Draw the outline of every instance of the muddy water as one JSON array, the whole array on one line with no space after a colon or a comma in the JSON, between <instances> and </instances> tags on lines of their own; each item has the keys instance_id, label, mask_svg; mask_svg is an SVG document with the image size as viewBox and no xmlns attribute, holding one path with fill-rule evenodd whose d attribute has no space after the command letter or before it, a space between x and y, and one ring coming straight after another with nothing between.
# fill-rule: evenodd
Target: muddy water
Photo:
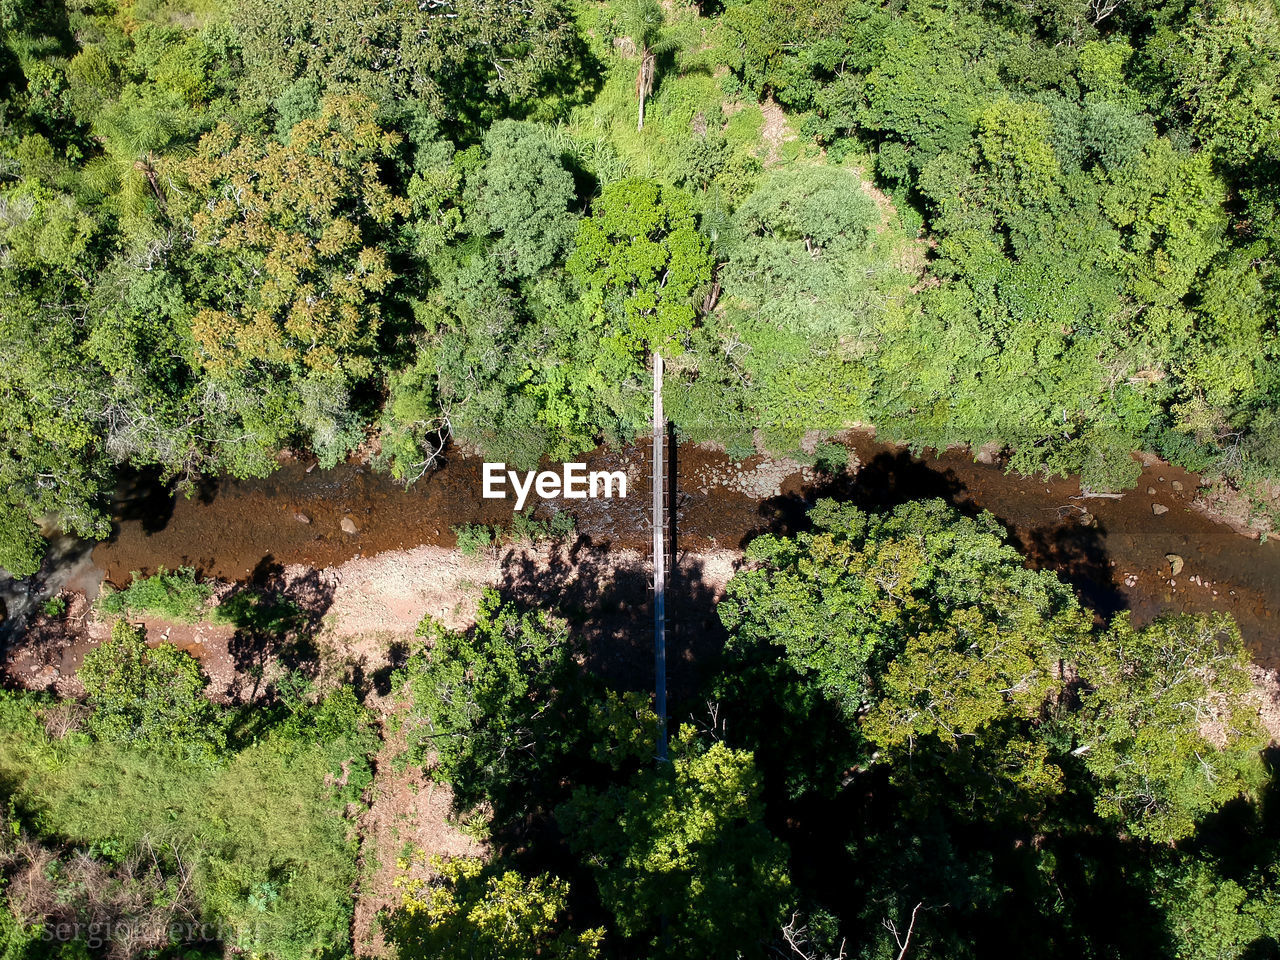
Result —
<instances>
[{"instance_id":1,"label":"muddy water","mask_svg":"<svg viewBox=\"0 0 1280 960\"><path fill-rule=\"evenodd\" d=\"M788 532L802 523L805 509L818 496L833 495L875 508L914 498L942 496L965 510L988 509L1007 526L1034 565L1059 570L1102 614L1129 608L1140 622L1166 611L1227 610L1237 617L1252 648L1266 666L1280 665L1280 543L1249 540L1192 508L1198 478L1161 462L1146 468L1135 489L1120 499L1085 498L1076 481L1020 478L956 452L922 460L862 435L848 439L859 465L843 478L823 478L795 463L754 457L738 464L722 454L685 445L675 449L676 547L679 554L712 547L740 547L761 531ZM504 523L510 518L512 500L481 500L481 461L454 454L442 468L407 490L363 465L347 464L325 471L291 460L267 480L218 482L186 499L142 483L124 493L114 536L94 549L93 560L108 580L127 583L130 572L190 564L212 578L244 579L265 565L299 563L325 567L358 556L423 544L454 545L453 526L465 523ZM650 541L648 454L643 448L599 450L585 457L589 469L625 470L630 481L626 500L557 501L538 505L539 515L573 502L579 533L595 545L646 548ZM1183 557L1183 570L1173 576L1167 553ZM1154 503L1169 509L1156 515Z\"/></svg>"}]
</instances>

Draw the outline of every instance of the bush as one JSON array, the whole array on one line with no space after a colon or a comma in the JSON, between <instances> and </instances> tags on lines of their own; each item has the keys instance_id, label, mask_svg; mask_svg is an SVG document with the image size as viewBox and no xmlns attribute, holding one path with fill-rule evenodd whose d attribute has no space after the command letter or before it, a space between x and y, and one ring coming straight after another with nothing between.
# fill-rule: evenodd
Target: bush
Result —
<instances>
[{"instance_id":1,"label":"bush","mask_svg":"<svg viewBox=\"0 0 1280 960\"><path fill-rule=\"evenodd\" d=\"M532 507L528 510L513 514L510 524L505 534L505 539L512 543L526 543L535 544L546 539L557 539L571 534L576 528L576 521L572 515L562 511L557 512L548 520L538 520L534 518Z\"/></svg>"},{"instance_id":2,"label":"bush","mask_svg":"<svg viewBox=\"0 0 1280 960\"><path fill-rule=\"evenodd\" d=\"M831 441L825 441L817 445L814 455L814 465L820 472L828 474L837 474L843 472L849 464L850 458L850 451L841 444Z\"/></svg>"},{"instance_id":3,"label":"bush","mask_svg":"<svg viewBox=\"0 0 1280 960\"><path fill-rule=\"evenodd\" d=\"M195 658L167 643L149 648L142 631L119 619L113 626L110 640L87 653L79 672L92 711L88 729L100 740L161 746L175 745L195 757L207 757L219 752L225 742L224 729L215 707L204 695L208 680Z\"/></svg>"},{"instance_id":4,"label":"bush","mask_svg":"<svg viewBox=\"0 0 1280 960\"><path fill-rule=\"evenodd\" d=\"M68 604L66 599L60 595L46 599L42 605L42 610L45 616L51 619L55 619L64 616L68 608Z\"/></svg>"},{"instance_id":5,"label":"bush","mask_svg":"<svg viewBox=\"0 0 1280 960\"><path fill-rule=\"evenodd\" d=\"M546 520L535 519L533 507L521 512L514 513L507 527L465 524L453 528L457 541L457 549L466 557L476 557L492 546L503 544L536 544L544 540L565 538L576 530L576 520L570 513L559 511Z\"/></svg>"},{"instance_id":6,"label":"bush","mask_svg":"<svg viewBox=\"0 0 1280 960\"><path fill-rule=\"evenodd\" d=\"M117 615L140 614L152 614L167 620L183 623L195 623L202 619L206 604L212 594L212 589L208 584L197 582L194 568L182 567L170 572L162 566L155 575L143 578L137 571L132 573L133 581L130 587L104 595L101 605L104 612Z\"/></svg>"},{"instance_id":7,"label":"bush","mask_svg":"<svg viewBox=\"0 0 1280 960\"><path fill-rule=\"evenodd\" d=\"M228 624L249 632L279 638L285 636L298 627L306 620L300 607L287 597L276 596L252 589L241 589L227 597L214 608L208 617L212 623Z\"/></svg>"},{"instance_id":8,"label":"bush","mask_svg":"<svg viewBox=\"0 0 1280 960\"><path fill-rule=\"evenodd\" d=\"M466 557L476 557L491 546L494 540L494 534L489 526L478 524L463 524L453 528L457 541L457 549Z\"/></svg>"},{"instance_id":9,"label":"bush","mask_svg":"<svg viewBox=\"0 0 1280 960\"><path fill-rule=\"evenodd\" d=\"M41 722L45 699L0 691L0 778L13 789L16 806L60 841L83 849L112 850L115 863L146 853L149 839L180 855L191 871L191 885L206 923L222 927L239 954L281 960L351 956L352 891L359 879L352 807L371 779L368 756L377 746L377 737L347 697L308 707L303 731L273 728L219 764L196 761L173 750L137 742L94 741L77 734L53 742ZM196 957L191 946L164 956ZM8 931L0 919L0 946Z\"/></svg>"}]
</instances>

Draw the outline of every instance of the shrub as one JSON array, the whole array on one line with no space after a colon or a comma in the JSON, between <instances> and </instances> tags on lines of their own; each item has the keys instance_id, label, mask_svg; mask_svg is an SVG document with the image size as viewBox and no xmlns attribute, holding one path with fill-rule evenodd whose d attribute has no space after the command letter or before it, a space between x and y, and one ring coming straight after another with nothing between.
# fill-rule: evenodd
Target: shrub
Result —
<instances>
[{"instance_id":1,"label":"shrub","mask_svg":"<svg viewBox=\"0 0 1280 960\"><path fill-rule=\"evenodd\" d=\"M174 622L194 623L203 618L206 604L212 593L212 586L198 582L193 567L182 567L170 572L162 566L155 575L143 578L137 571L132 573L133 582L125 589L109 593L102 598L101 606L106 613L120 615L149 613Z\"/></svg>"},{"instance_id":2,"label":"shrub","mask_svg":"<svg viewBox=\"0 0 1280 960\"><path fill-rule=\"evenodd\" d=\"M64 616L68 608L68 604L66 599L60 595L46 599L42 605L42 610L45 616L49 618L54 619Z\"/></svg>"},{"instance_id":3,"label":"shrub","mask_svg":"<svg viewBox=\"0 0 1280 960\"><path fill-rule=\"evenodd\" d=\"M208 756L220 750L225 741L223 726L216 710L204 693L208 681L195 658L168 643L149 648L141 630L120 619L113 626L110 640L87 653L79 672L92 712L88 729L100 740L153 745L175 745L195 756Z\"/></svg>"},{"instance_id":4,"label":"shrub","mask_svg":"<svg viewBox=\"0 0 1280 960\"><path fill-rule=\"evenodd\" d=\"M494 538L493 532L488 526L480 524L463 524L453 528L457 541L457 548L465 557L476 557L493 544Z\"/></svg>"},{"instance_id":5,"label":"shrub","mask_svg":"<svg viewBox=\"0 0 1280 960\"><path fill-rule=\"evenodd\" d=\"M506 540L513 543L525 542L534 544L546 539L557 539L571 534L576 528L576 521L572 515L559 510L547 520L538 520L534 518L532 508L523 512L514 513L505 535Z\"/></svg>"},{"instance_id":6,"label":"shrub","mask_svg":"<svg viewBox=\"0 0 1280 960\"><path fill-rule=\"evenodd\" d=\"M819 471L829 474L835 474L843 472L849 464L850 456L850 451L841 444L831 441L825 441L817 445L814 455L814 465Z\"/></svg>"}]
</instances>

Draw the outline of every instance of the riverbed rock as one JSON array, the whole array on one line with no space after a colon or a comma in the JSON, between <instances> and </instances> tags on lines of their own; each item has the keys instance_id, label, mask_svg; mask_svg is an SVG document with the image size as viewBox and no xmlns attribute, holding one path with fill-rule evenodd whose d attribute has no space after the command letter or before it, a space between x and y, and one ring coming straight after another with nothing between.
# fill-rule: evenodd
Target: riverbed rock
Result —
<instances>
[{"instance_id":1,"label":"riverbed rock","mask_svg":"<svg viewBox=\"0 0 1280 960\"><path fill-rule=\"evenodd\" d=\"M1167 553L1164 558L1170 563L1171 576L1177 576L1184 568L1185 562L1183 557L1175 553Z\"/></svg>"},{"instance_id":2,"label":"riverbed rock","mask_svg":"<svg viewBox=\"0 0 1280 960\"><path fill-rule=\"evenodd\" d=\"M1090 512L1086 512L1081 515L1079 523L1083 526L1089 527L1093 525L1095 521L1095 518Z\"/></svg>"},{"instance_id":3,"label":"riverbed rock","mask_svg":"<svg viewBox=\"0 0 1280 960\"><path fill-rule=\"evenodd\" d=\"M359 530L358 526L354 520L348 516L344 516L340 522L340 527L343 532L350 535L358 534Z\"/></svg>"},{"instance_id":4,"label":"riverbed rock","mask_svg":"<svg viewBox=\"0 0 1280 960\"><path fill-rule=\"evenodd\" d=\"M1169 508L1165 505L1160 503L1152 503L1152 513L1158 516L1168 512Z\"/></svg>"},{"instance_id":5,"label":"riverbed rock","mask_svg":"<svg viewBox=\"0 0 1280 960\"><path fill-rule=\"evenodd\" d=\"M1148 486L1147 491L1148 495L1155 495L1157 491L1154 486Z\"/></svg>"},{"instance_id":6,"label":"riverbed rock","mask_svg":"<svg viewBox=\"0 0 1280 960\"><path fill-rule=\"evenodd\" d=\"M1171 484L1173 490L1180 493L1183 489L1183 485L1179 480L1174 480Z\"/></svg>"},{"instance_id":7,"label":"riverbed rock","mask_svg":"<svg viewBox=\"0 0 1280 960\"><path fill-rule=\"evenodd\" d=\"M310 517L305 513L298 511L294 513L294 518L299 522L305 524L309 524L312 522Z\"/></svg>"}]
</instances>

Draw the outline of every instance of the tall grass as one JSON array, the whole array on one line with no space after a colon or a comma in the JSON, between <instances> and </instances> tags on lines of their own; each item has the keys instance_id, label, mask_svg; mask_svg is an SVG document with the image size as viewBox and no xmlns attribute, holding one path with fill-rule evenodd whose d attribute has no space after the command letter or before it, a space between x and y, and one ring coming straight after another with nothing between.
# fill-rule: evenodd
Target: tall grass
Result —
<instances>
[{"instance_id":1,"label":"tall grass","mask_svg":"<svg viewBox=\"0 0 1280 960\"><path fill-rule=\"evenodd\" d=\"M219 766L193 762L177 751L98 742L79 732L52 740L41 721L42 702L34 697L0 691L0 782L13 785L13 799L28 829L47 839L126 854L145 844L191 864L197 895L209 922L225 924L235 933L235 946L249 954L283 960L349 955L353 886L358 876L354 824L344 810L359 797L371 776L367 757L378 743L349 691L307 709L307 714L276 727Z\"/></svg>"}]
</instances>

